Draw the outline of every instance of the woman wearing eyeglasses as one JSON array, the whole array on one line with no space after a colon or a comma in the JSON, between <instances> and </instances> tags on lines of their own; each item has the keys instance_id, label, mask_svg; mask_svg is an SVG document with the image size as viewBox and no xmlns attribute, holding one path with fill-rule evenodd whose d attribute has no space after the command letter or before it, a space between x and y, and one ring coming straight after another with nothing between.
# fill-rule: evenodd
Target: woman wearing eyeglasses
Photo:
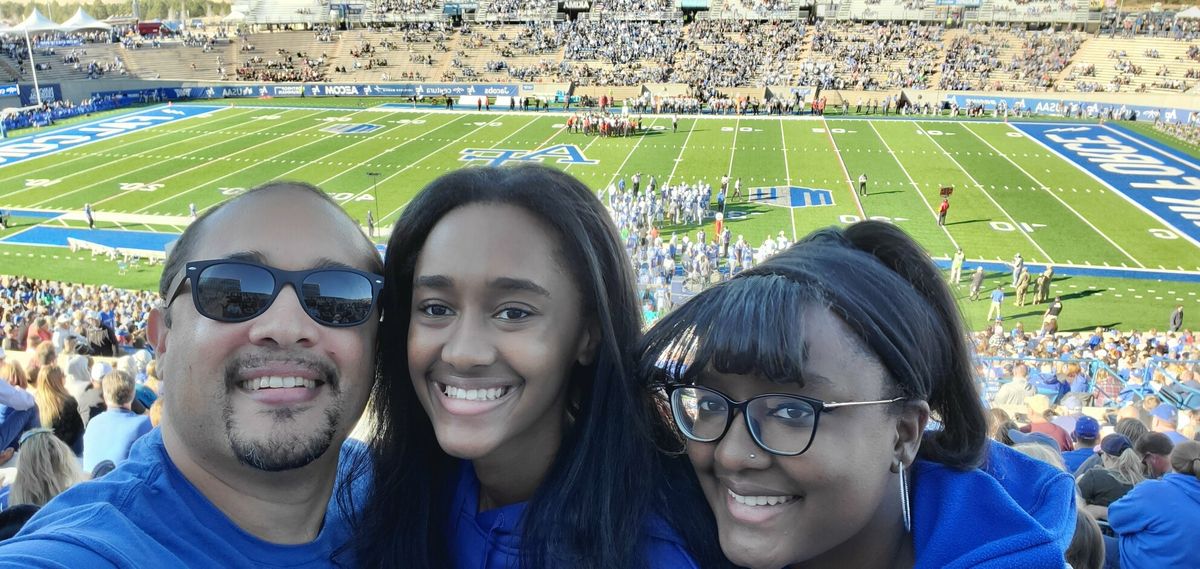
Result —
<instances>
[{"instance_id":1,"label":"woman wearing eyeglasses","mask_svg":"<svg viewBox=\"0 0 1200 569\"><path fill-rule=\"evenodd\" d=\"M726 566L717 546L712 519L699 494L668 483L668 471L687 473L686 460L658 454L652 439L655 419L651 400L632 375L632 351L640 330L639 308L630 264L607 212L593 194L576 179L546 166L514 168L470 168L448 174L431 183L406 207L388 244L380 342L383 376L374 393L374 486L367 500L359 558L365 566L428 569L688 568Z\"/></svg>"},{"instance_id":2,"label":"woman wearing eyeglasses","mask_svg":"<svg viewBox=\"0 0 1200 569\"><path fill-rule=\"evenodd\" d=\"M686 450L717 522L722 550L734 564L755 569L790 567L988 567L1061 568L1075 525L1074 483L1067 474L987 440L987 425L972 378L972 368L956 306L937 269L916 243L892 225L866 221L846 228L820 230L759 266L696 296L650 330L641 351L642 370L668 392L673 422L686 439ZM925 432L932 418L941 428Z\"/></svg>"}]
</instances>

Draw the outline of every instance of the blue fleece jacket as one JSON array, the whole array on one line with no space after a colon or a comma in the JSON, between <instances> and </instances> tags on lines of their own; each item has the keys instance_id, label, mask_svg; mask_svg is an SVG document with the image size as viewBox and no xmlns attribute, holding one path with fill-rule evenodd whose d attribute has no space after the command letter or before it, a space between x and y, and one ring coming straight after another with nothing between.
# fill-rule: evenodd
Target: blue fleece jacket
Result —
<instances>
[{"instance_id":1,"label":"blue fleece jacket","mask_svg":"<svg viewBox=\"0 0 1200 569\"><path fill-rule=\"evenodd\" d=\"M464 460L451 505L447 541L450 545L453 569L516 569L520 567L521 538L521 520L527 506L524 502L478 512L479 482L469 461ZM651 517L643 525L639 547L645 557L648 569L698 569L698 564L685 552L683 542L661 518Z\"/></svg>"},{"instance_id":2,"label":"blue fleece jacket","mask_svg":"<svg viewBox=\"0 0 1200 569\"><path fill-rule=\"evenodd\" d=\"M1064 555L1074 533L1076 518L1074 481L1066 473L995 442L990 442L988 461L982 468L962 471L921 459L914 464L912 490L912 536L917 568L1028 569L1061 569L1066 565Z\"/></svg>"},{"instance_id":3,"label":"blue fleece jacket","mask_svg":"<svg viewBox=\"0 0 1200 569\"><path fill-rule=\"evenodd\" d=\"M1148 480L1138 484L1123 497L1109 506L1108 513L1109 524L1119 536L1121 569L1192 567L1200 567L1200 480L1189 474L1168 473L1160 480Z\"/></svg>"},{"instance_id":4,"label":"blue fleece jacket","mask_svg":"<svg viewBox=\"0 0 1200 569\"><path fill-rule=\"evenodd\" d=\"M160 430L155 429L135 442L128 460L100 479L76 485L50 501L24 527L18 535L0 544L0 569L46 569L233 568L322 569L334 567L355 567L352 550L344 547L351 537L350 518L335 498L328 503L324 525L316 539L306 544L282 545L267 542L242 530L183 476L165 451ZM357 475L348 468L367 452L365 445L356 441L347 441L341 448L338 478L340 484Z\"/></svg>"}]
</instances>

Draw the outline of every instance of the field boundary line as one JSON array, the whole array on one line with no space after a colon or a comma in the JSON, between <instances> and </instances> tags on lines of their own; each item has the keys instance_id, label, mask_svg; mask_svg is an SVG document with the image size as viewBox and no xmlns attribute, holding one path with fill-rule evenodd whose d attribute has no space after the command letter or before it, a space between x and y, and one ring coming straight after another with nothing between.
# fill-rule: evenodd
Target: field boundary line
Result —
<instances>
[{"instance_id":1,"label":"field boundary line","mask_svg":"<svg viewBox=\"0 0 1200 569\"><path fill-rule=\"evenodd\" d=\"M982 184L978 182L972 174L958 161L938 142L921 126L919 121L913 121L913 123L920 132L930 141L967 176L971 183L975 185L999 210L1012 224L1016 228L1020 229L1019 225L1007 210L994 199ZM1045 257L1046 261L1052 264L1054 263L1052 258L1033 238L1030 234L1022 230L1020 231L1033 246Z\"/></svg>"},{"instance_id":2,"label":"field boundary line","mask_svg":"<svg viewBox=\"0 0 1200 569\"><path fill-rule=\"evenodd\" d=\"M1144 264L1139 261L1121 246L1103 232L1063 199L1058 196L1046 185L1006 154L1002 152L969 126L963 124L963 128L972 134L997 154L1002 157L1018 169L1043 190L1058 201L1092 229L1128 258L1140 267L1145 268Z\"/></svg>"}]
</instances>

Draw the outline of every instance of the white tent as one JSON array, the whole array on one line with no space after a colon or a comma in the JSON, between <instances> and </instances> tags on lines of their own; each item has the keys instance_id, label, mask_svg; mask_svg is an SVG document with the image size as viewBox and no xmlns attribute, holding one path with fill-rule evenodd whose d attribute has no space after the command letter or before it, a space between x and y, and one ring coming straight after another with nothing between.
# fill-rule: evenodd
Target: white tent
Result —
<instances>
[{"instance_id":1,"label":"white tent","mask_svg":"<svg viewBox=\"0 0 1200 569\"><path fill-rule=\"evenodd\" d=\"M226 16L221 21L228 22L241 22L245 20L246 16L241 11L233 10Z\"/></svg>"},{"instance_id":2,"label":"white tent","mask_svg":"<svg viewBox=\"0 0 1200 569\"><path fill-rule=\"evenodd\" d=\"M1175 16L1176 19L1200 19L1200 7L1194 6L1178 13Z\"/></svg>"},{"instance_id":3,"label":"white tent","mask_svg":"<svg viewBox=\"0 0 1200 569\"><path fill-rule=\"evenodd\" d=\"M84 30L109 30L113 27L103 22L97 20L91 16L80 7L73 16L62 24L62 28L68 29L73 31Z\"/></svg>"},{"instance_id":4,"label":"white tent","mask_svg":"<svg viewBox=\"0 0 1200 569\"><path fill-rule=\"evenodd\" d=\"M65 31L62 27L45 17L35 7L32 14L19 24L4 31L7 32L27 32L31 33L46 32Z\"/></svg>"}]
</instances>

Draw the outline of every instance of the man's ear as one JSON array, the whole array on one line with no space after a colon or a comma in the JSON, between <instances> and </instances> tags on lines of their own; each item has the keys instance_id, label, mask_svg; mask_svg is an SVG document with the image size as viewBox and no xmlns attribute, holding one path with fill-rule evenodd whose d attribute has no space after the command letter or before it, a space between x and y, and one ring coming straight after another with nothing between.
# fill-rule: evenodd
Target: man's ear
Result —
<instances>
[{"instance_id":1,"label":"man's ear","mask_svg":"<svg viewBox=\"0 0 1200 569\"><path fill-rule=\"evenodd\" d=\"M168 348L169 317L163 308L153 308L150 313L147 328L147 339L155 351L156 357L166 353Z\"/></svg>"},{"instance_id":2,"label":"man's ear","mask_svg":"<svg viewBox=\"0 0 1200 569\"><path fill-rule=\"evenodd\" d=\"M906 465L911 465L916 459L922 440L923 434L930 418L930 410L927 402L922 400L898 402L902 409L896 418L895 446L894 450L896 458Z\"/></svg>"}]
</instances>

